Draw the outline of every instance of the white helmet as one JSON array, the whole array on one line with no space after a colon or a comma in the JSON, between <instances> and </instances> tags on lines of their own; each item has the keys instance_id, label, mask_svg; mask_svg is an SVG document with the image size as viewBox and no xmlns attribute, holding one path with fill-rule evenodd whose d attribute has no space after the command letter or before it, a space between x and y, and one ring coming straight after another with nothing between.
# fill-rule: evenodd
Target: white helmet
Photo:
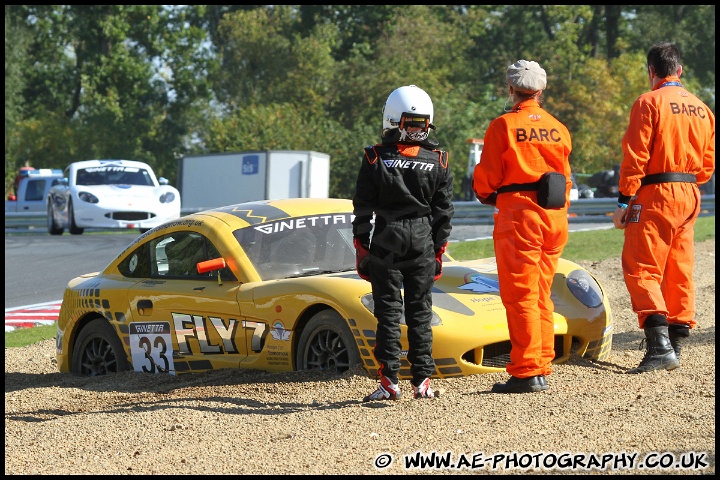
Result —
<instances>
[{"instance_id":1,"label":"white helmet","mask_svg":"<svg viewBox=\"0 0 720 480\"><path fill-rule=\"evenodd\" d=\"M408 85L396 89L389 95L383 110L383 129L400 128L402 141L407 136L410 140L421 141L426 139L430 128L436 128L432 125L434 112L432 100L424 90L414 85ZM423 127L423 132L409 133L405 130L407 126Z\"/></svg>"}]
</instances>

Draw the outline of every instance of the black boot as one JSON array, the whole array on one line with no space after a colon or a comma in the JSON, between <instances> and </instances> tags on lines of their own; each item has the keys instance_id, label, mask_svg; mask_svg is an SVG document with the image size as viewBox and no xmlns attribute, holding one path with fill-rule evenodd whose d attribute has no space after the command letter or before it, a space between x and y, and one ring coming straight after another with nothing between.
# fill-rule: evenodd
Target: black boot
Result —
<instances>
[{"instance_id":1,"label":"black boot","mask_svg":"<svg viewBox=\"0 0 720 480\"><path fill-rule=\"evenodd\" d=\"M646 352L644 357L637 368L626 371L630 374L644 373L656 370L673 370L679 366L679 361L670 342L668 330L667 321L664 315L655 314L650 316L646 319L644 331L646 339ZM665 325L657 326L663 323L664 321Z\"/></svg>"},{"instance_id":2,"label":"black boot","mask_svg":"<svg viewBox=\"0 0 720 480\"><path fill-rule=\"evenodd\" d=\"M548 386L545 377L541 375L524 378L521 378L513 376L505 383L495 383L491 389L491 392L496 393L530 393L548 390Z\"/></svg>"},{"instance_id":3,"label":"black boot","mask_svg":"<svg viewBox=\"0 0 720 480\"><path fill-rule=\"evenodd\" d=\"M690 329L688 325L680 324L675 324L668 327L669 339L674 350L676 356L679 361L681 350L690 334Z\"/></svg>"}]
</instances>

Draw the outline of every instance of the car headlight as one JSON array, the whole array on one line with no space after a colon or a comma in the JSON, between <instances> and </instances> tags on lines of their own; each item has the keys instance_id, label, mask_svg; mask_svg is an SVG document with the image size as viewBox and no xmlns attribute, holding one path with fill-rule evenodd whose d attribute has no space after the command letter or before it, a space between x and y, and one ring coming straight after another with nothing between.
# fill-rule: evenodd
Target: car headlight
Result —
<instances>
[{"instance_id":1,"label":"car headlight","mask_svg":"<svg viewBox=\"0 0 720 480\"><path fill-rule=\"evenodd\" d=\"M374 315L374 302L372 293L368 293L361 298L362 305ZM431 322L431 326L437 326L442 325L442 322L439 316L438 316L433 309ZM406 325L405 316L403 307L401 319L400 323Z\"/></svg>"},{"instance_id":2,"label":"car headlight","mask_svg":"<svg viewBox=\"0 0 720 480\"><path fill-rule=\"evenodd\" d=\"M166 192L161 195L159 199L161 203L171 203L173 202L175 198L175 194L172 192Z\"/></svg>"},{"instance_id":3,"label":"car headlight","mask_svg":"<svg viewBox=\"0 0 720 480\"><path fill-rule=\"evenodd\" d=\"M566 283L570 291L581 303L590 308L599 307L603 301L603 293L598 283L587 271L578 269L571 272L566 279Z\"/></svg>"},{"instance_id":4,"label":"car headlight","mask_svg":"<svg viewBox=\"0 0 720 480\"><path fill-rule=\"evenodd\" d=\"M83 191L79 192L78 193L78 198L83 201L88 203L95 204L99 203L99 199L94 195L91 193Z\"/></svg>"}]
</instances>

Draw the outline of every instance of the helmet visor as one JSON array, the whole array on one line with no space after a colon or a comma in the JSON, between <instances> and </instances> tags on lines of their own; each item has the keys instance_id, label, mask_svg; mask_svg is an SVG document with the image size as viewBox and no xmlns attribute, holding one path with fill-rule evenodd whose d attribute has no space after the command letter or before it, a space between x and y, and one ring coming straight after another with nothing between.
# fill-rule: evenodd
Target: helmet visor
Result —
<instances>
[{"instance_id":1,"label":"helmet visor","mask_svg":"<svg viewBox=\"0 0 720 480\"><path fill-rule=\"evenodd\" d=\"M411 127L422 128L426 133L431 128L435 128L430 122L430 115L420 114L409 112L403 112L400 119L399 128L401 130L405 130Z\"/></svg>"}]
</instances>

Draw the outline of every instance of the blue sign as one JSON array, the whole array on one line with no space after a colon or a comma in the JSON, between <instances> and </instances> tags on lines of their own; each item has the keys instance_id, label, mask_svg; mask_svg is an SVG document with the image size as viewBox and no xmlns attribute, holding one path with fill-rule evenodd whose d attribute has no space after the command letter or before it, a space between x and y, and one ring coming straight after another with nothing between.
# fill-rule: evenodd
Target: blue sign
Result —
<instances>
[{"instance_id":1,"label":"blue sign","mask_svg":"<svg viewBox=\"0 0 720 480\"><path fill-rule=\"evenodd\" d=\"M259 155L247 155L243 157L242 164L242 175L251 175L259 173Z\"/></svg>"}]
</instances>

